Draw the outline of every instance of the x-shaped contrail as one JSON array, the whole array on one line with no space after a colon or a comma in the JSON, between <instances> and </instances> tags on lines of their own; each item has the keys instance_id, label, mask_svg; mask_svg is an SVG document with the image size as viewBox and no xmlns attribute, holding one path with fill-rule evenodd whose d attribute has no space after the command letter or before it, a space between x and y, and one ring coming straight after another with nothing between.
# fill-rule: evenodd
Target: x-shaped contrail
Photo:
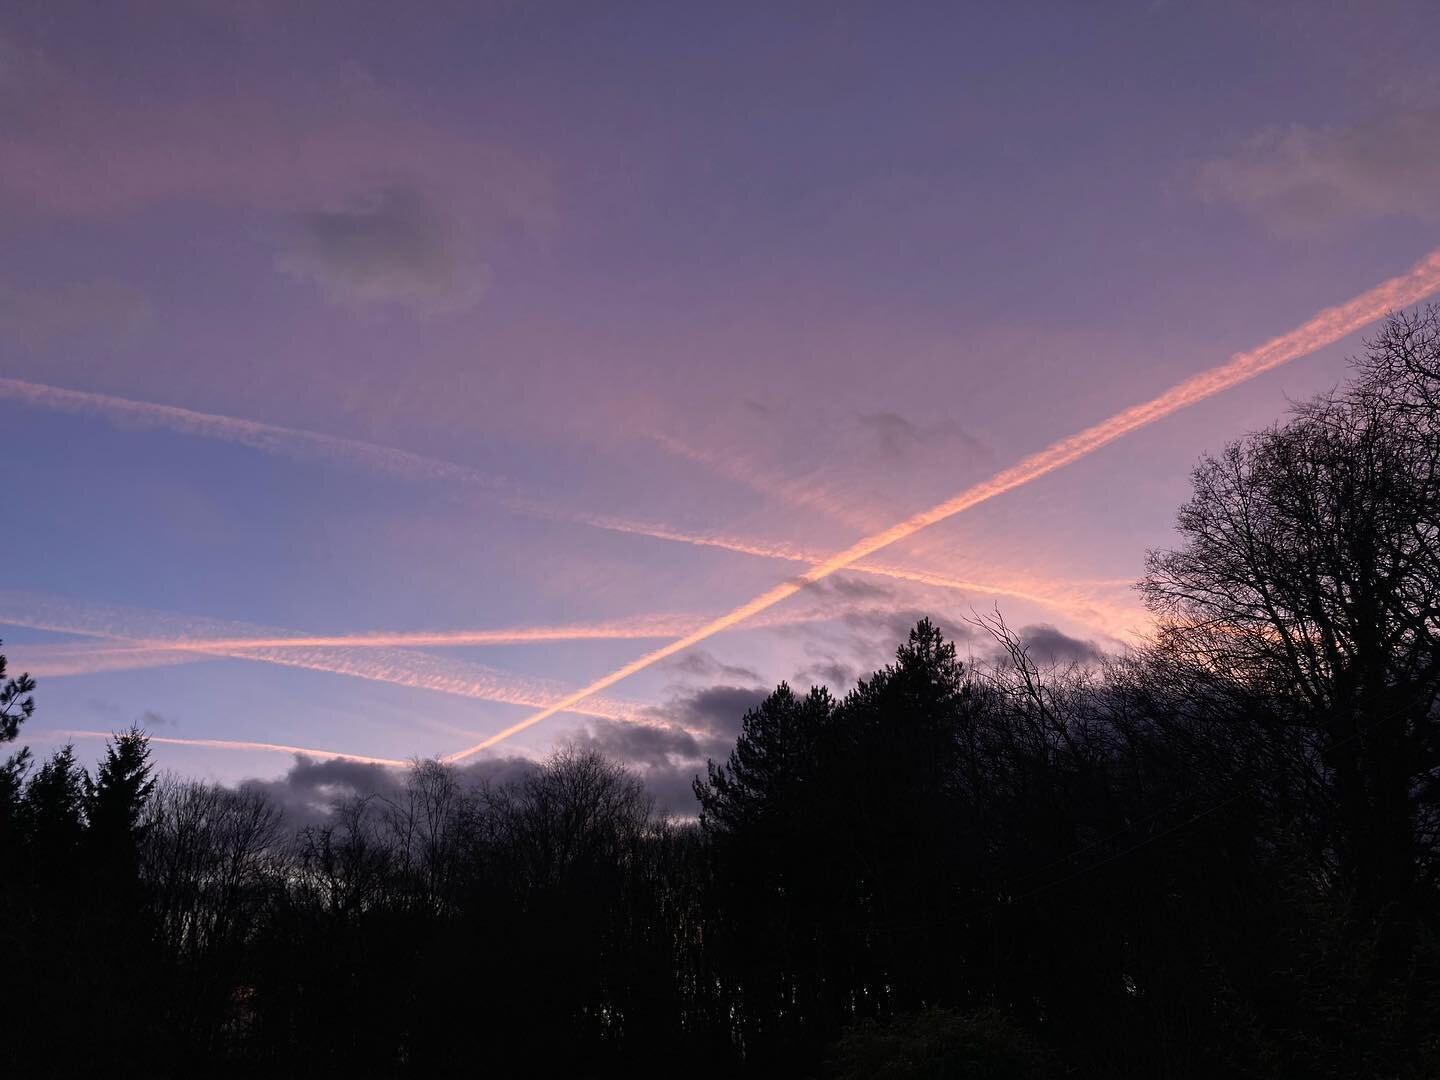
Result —
<instances>
[{"instance_id":1,"label":"x-shaped contrail","mask_svg":"<svg viewBox=\"0 0 1440 1080\"><path fill-rule=\"evenodd\" d=\"M1403 275L1388 280L1341 305L1325 309L1298 328L1182 382L1159 395L1055 443L945 501L860 540L696 630L642 656L509 727L444 759L450 762L462 760L491 747L657 663L769 609L809 586L849 567L880 550L973 507L1080 460L1117 439L1263 373L1340 340L1394 310L1408 306L1440 290L1440 251L1435 251Z\"/></svg>"}]
</instances>

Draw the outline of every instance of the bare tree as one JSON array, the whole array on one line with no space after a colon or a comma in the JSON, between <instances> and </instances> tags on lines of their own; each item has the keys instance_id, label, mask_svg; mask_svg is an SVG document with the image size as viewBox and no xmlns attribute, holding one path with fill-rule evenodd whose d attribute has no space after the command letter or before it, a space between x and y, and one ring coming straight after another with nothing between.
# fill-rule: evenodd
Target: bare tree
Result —
<instances>
[{"instance_id":1,"label":"bare tree","mask_svg":"<svg viewBox=\"0 0 1440 1080\"><path fill-rule=\"evenodd\" d=\"M1160 619L1158 652L1191 670L1243 686L1282 708L1286 721L1314 733L1316 753L1332 778L1338 824L1336 848L1341 871L1365 915L1412 914L1417 868L1416 825L1427 799L1433 800L1440 741L1435 709L1440 685L1440 308L1393 317L1358 362L1353 384L1296 407L1290 419L1204 458L1194 472L1194 494L1179 513L1180 548L1150 553L1141 591Z\"/></svg>"}]
</instances>

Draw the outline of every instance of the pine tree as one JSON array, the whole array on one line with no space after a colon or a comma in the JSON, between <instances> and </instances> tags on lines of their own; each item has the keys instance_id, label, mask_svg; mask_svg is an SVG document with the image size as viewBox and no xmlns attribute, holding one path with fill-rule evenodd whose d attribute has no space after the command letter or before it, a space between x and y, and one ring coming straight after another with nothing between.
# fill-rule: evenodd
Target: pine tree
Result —
<instances>
[{"instance_id":1,"label":"pine tree","mask_svg":"<svg viewBox=\"0 0 1440 1080\"><path fill-rule=\"evenodd\" d=\"M20 726L32 715L35 707L33 692L36 683L28 674L6 679L7 659L0 653L0 744L11 742L17 738ZM0 843L13 827L30 761L29 748L22 748L0 763Z\"/></svg>"},{"instance_id":2,"label":"pine tree","mask_svg":"<svg viewBox=\"0 0 1440 1080\"><path fill-rule=\"evenodd\" d=\"M710 761L706 780L695 779L694 789L700 802L700 820L706 829L725 833L760 827L794 817L812 785L817 764L816 747L835 710L835 700L824 687L816 687L802 698L783 682L759 706L745 713L736 746L723 766Z\"/></svg>"},{"instance_id":3,"label":"pine tree","mask_svg":"<svg viewBox=\"0 0 1440 1080\"><path fill-rule=\"evenodd\" d=\"M25 795L27 818L33 831L49 835L78 834L84 824L84 773L75 760L73 744L68 744L55 753L39 768L26 787Z\"/></svg>"},{"instance_id":4,"label":"pine tree","mask_svg":"<svg viewBox=\"0 0 1440 1080\"><path fill-rule=\"evenodd\" d=\"M117 735L107 744L105 757L94 780L87 775L84 780L86 809L91 830L98 837L104 839L132 837L145 803L155 787L149 755L148 741L143 731L133 726L127 731Z\"/></svg>"}]
</instances>

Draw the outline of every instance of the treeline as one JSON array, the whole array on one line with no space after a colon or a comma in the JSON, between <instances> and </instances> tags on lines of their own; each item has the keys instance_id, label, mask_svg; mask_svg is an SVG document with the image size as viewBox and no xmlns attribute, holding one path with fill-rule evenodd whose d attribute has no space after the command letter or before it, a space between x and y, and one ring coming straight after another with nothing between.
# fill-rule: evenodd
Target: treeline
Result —
<instances>
[{"instance_id":1,"label":"treeline","mask_svg":"<svg viewBox=\"0 0 1440 1080\"><path fill-rule=\"evenodd\" d=\"M1174 550L1152 553L1141 588L1159 623L1148 645L1091 667L1041 668L999 619L984 622L1003 662L971 668L930 621L919 622L890 663L843 696L780 687L747 715L733 753L697 778L694 820L658 816L637 775L593 752L569 750L504 783L430 762L416 765L392 793L342 801L321 824L292 828L262 792L152 777L143 733L117 735L92 778L65 749L37 768L21 755L0 771L0 931L6 1059L18 1075L550 1076L1123 1077L1432 1077L1440 1073L1440 312L1394 316L1359 361L1353 382L1199 465ZM15 738L34 686L13 679L0 694L0 736Z\"/></svg>"}]
</instances>

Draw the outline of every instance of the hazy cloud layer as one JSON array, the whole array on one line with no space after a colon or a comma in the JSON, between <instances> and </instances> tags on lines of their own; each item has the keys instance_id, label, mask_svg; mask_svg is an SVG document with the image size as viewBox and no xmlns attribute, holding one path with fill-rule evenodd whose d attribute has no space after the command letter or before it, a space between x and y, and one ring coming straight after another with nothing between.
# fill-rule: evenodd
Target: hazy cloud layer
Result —
<instances>
[{"instance_id":1,"label":"hazy cloud layer","mask_svg":"<svg viewBox=\"0 0 1440 1080\"><path fill-rule=\"evenodd\" d=\"M575 735L573 742L584 748L597 750L609 757L618 759L643 770L670 765L674 760L691 761L703 759L705 752L699 739L683 727L666 723L628 723L598 721Z\"/></svg>"},{"instance_id":2,"label":"hazy cloud layer","mask_svg":"<svg viewBox=\"0 0 1440 1080\"><path fill-rule=\"evenodd\" d=\"M1347 222L1393 216L1440 221L1440 108L1387 113L1349 126L1316 128L1298 125L1259 132L1234 156L1206 164L1199 173L1198 190L1205 199L1232 204L1281 231L1307 232L1327 229Z\"/></svg>"},{"instance_id":3,"label":"hazy cloud layer","mask_svg":"<svg viewBox=\"0 0 1440 1080\"><path fill-rule=\"evenodd\" d=\"M252 779L241 783L242 788L262 792L282 811L289 826L295 828L325 823L337 804L351 798L372 797L396 801L404 790L406 774L402 769L342 759L320 761L300 755L283 775L272 780ZM483 783L507 783L522 778L538 766L531 759L515 756L483 759L458 768L461 785L471 786Z\"/></svg>"},{"instance_id":4,"label":"hazy cloud layer","mask_svg":"<svg viewBox=\"0 0 1440 1080\"><path fill-rule=\"evenodd\" d=\"M243 780L239 787L262 793L283 811L287 826L293 829L327 823L337 805L349 799L372 797L399 803L406 783L405 770L344 759L320 761L301 755L280 778ZM661 814L693 817L697 807L692 786L695 777L705 772L704 760L690 752L695 744L674 728L632 735L618 730L626 725L599 724L592 733L579 733L571 740L575 745L620 757L641 779ZM472 788L482 784L498 785L520 781L540 766L536 761L518 755L478 760L455 768L462 787ZM673 760L666 753L686 751Z\"/></svg>"}]
</instances>

